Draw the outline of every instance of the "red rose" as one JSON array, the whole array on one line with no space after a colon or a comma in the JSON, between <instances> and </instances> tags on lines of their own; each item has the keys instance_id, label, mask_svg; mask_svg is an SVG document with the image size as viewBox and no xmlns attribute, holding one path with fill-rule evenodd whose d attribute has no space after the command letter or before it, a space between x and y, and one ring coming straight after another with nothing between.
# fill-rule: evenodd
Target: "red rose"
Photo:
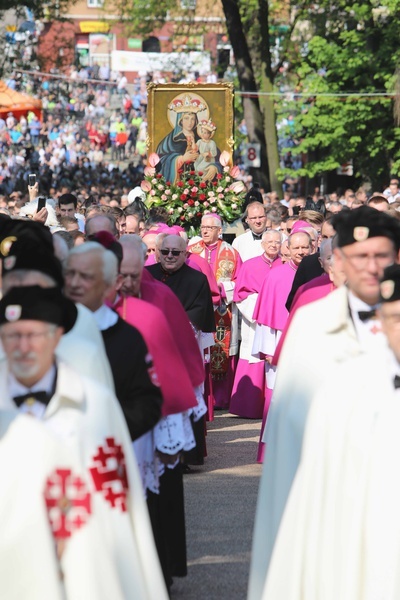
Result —
<instances>
[{"instance_id":1,"label":"red rose","mask_svg":"<svg viewBox=\"0 0 400 600\"><path fill-rule=\"evenodd\" d=\"M183 173L183 169L181 168L182 169L178 169L178 173L180 174Z\"/></svg>"},{"instance_id":2,"label":"red rose","mask_svg":"<svg viewBox=\"0 0 400 600\"><path fill-rule=\"evenodd\" d=\"M208 185L204 182L201 182L199 185L199 186L201 189L205 189L207 186Z\"/></svg>"},{"instance_id":3,"label":"red rose","mask_svg":"<svg viewBox=\"0 0 400 600\"><path fill-rule=\"evenodd\" d=\"M213 186L217 186L218 184L218 182L217 181L213 181L212 184Z\"/></svg>"},{"instance_id":4,"label":"red rose","mask_svg":"<svg viewBox=\"0 0 400 600\"><path fill-rule=\"evenodd\" d=\"M187 197L185 194L182 194L181 193L180 198L182 201L186 201Z\"/></svg>"},{"instance_id":5,"label":"red rose","mask_svg":"<svg viewBox=\"0 0 400 600\"><path fill-rule=\"evenodd\" d=\"M162 178L162 174L158 173L157 175L156 173L156 177L159 179Z\"/></svg>"},{"instance_id":6,"label":"red rose","mask_svg":"<svg viewBox=\"0 0 400 600\"><path fill-rule=\"evenodd\" d=\"M194 181L193 179L189 179L188 181L188 185L189 185L193 186L195 182Z\"/></svg>"},{"instance_id":7,"label":"red rose","mask_svg":"<svg viewBox=\"0 0 400 600\"><path fill-rule=\"evenodd\" d=\"M196 192L192 192L191 194L191 198L197 198L197 193Z\"/></svg>"},{"instance_id":8,"label":"red rose","mask_svg":"<svg viewBox=\"0 0 400 600\"><path fill-rule=\"evenodd\" d=\"M189 199L187 203L188 203L189 206L194 206L194 201L190 199Z\"/></svg>"},{"instance_id":9,"label":"red rose","mask_svg":"<svg viewBox=\"0 0 400 600\"><path fill-rule=\"evenodd\" d=\"M171 186L171 182L169 181L167 181L166 184L166 186Z\"/></svg>"},{"instance_id":10,"label":"red rose","mask_svg":"<svg viewBox=\"0 0 400 600\"><path fill-rule=\"evenodd\" d=\"M195 175L195 171L193 170L192 170L188 173L191 175Z\"/></svg>"},{"instance_id":11,"label":"red rose","mask_svg":"<svg viewBox=\"0 0 400 600\"><path fill-rule=\"evenodd\" d=\"M182 181L178 181L176 185L178 185L176 186L180 188L184 187L184 183Z\"/></svg>"},{"instance_id":12,"label":"red rose","mask_svg":"<svg viewBox=\"0 0 400 600\"><path fill-rule=\"evenodd\" d=\"M205 201L207 197L205 194L200 194L199 196L199 200L201 201Z\"/></svg>"},{"instance_id":13,"label":"red rose","mask_svg":"<svg viewBox=\"0 0 400 600\"><path fill-rule=\"evenodd\" d=\"M197 215L197 217L202 217L202 213L200 212L198 212Z\"/></svg>"},{"instance_id":14,"label":"red rose","mask_svg":"<svg viewBox=\"0 0 400 600\"><path fill-rule=\"evenodd\" d=\"M180 218L181 221L185 221L185 216L182 215Z\"/></svg>"},{"instance_id":15,"label":"red rose","mask_svg":"<svg viewBox=\"0 0 400 600\"><path fill-rule=\"evenodd\" d=\"M201 172L198 172L198 174L200 177L203 176L203 172L199 171Z\"/></svg>"},{"instance_id":16,"label":"red rose","mask_svg":"<svg viewBox=\"0 0 400 600\"><path fill-rule=\"evenodd\" d=\"M218 180L222 179L222 177L223 177L221 173L218 173L216 176Z\"/></svg>"}]
</instances>

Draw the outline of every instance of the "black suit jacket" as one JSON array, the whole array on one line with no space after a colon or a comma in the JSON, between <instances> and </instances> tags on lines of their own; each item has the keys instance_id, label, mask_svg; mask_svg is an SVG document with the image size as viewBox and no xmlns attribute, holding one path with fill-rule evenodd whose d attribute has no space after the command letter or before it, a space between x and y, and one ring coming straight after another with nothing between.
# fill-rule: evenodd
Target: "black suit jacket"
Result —
<instances>
[{"instance_id":1,"label":"black suit jacket","mask_svg":"<svg viewBox=\"0 0 400 600\"><path fill-rule=\"evenodd\" d=\"M319 261L319 253L316 253L303 258L298 268L289 294L285 306L289 312L295 295L300 286L317 277L325 273Z\"/></svg>"}]
</instances>

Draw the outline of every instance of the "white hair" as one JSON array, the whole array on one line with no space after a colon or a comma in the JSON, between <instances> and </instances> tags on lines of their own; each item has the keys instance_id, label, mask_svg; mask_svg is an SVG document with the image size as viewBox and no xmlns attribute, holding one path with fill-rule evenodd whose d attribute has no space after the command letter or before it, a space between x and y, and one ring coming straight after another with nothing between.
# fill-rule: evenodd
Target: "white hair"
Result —
<instances>
[{"instance_id":1,"label":"white hair","mask_svg":"<svg viewBox=\"0 0 400 600\"><path fill-rule=\"evenodd\" d=\"M209 214L204 214L201 220L202 223L204 219L213 219L214 225L220 227L222 227L222 223L221 219L217 216L216 216L211 213Z\"/></svg>"},{"instance_id":2,"label":"white hair","mask_svg":"<svg viewBox=\"0 0 400 600\"><path fill-rule=\"evenodd\" d=\"M268 229L270 230L265 231L262 236L262 241L266 241L265 240L269 235L274 234L278 234L280 242L282 243L283 239L282 233L278 230L272 229Z\"/></svg>"},{"instance_id":3,"label":"white hair","mask_svg":"<svg viewBox=\"0 0 400 600\"><path fill-rule=\"evenodd\" d=\"M96 242L86 242L71 249L68 255L68 258L72 256L93 253L97 253L100 257L102 261L103 271L103 278L105 283L110 286L114 285L118 274L118 260L114 253L106 249L100 244Z\"/></svg>"},{"instance_id":4,"label":"white hair","mask_svg":"<svg viewBox=\"0 0 400 600\"><path fill-rule=\"evenodd\" d=\"M329 239L324 239L321 241L320 250L320 256L322 259L326 255L330 253L332 253L332 238L327 238Z\"/></svg>"},{"instance_id":5,"label":"white hair","mask_svg":"<svg viewBox=\"0 0 400 600\"><path fill-rule=\"evenodd\" d=\"M297 231L296 233L300 233L304 232L308 234L314 242L315 241L316 241L318 237L319 234L317 230L311 226L309 227L305 227L301 228L301 231Z\"/></svg>"},{"instance_id":6,"label":"white hair","mask_svg":"<svg viewBox=\"0 0 400 600\"><path fill-rule=\"evenodd\" d=\"M147 247L140 236L135 234L125 234L120 237L119 241L123 248L125 247L132 251L136 253L140 259L143 267L147 254Z\"/></svg>"}]
</instances>

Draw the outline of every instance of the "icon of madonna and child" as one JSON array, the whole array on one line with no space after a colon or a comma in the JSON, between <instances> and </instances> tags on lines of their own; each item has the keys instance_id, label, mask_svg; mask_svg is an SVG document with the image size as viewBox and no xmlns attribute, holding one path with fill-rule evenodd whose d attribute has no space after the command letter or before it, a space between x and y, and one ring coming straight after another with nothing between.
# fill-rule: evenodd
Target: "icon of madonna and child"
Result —
<instances>
[{"instance_id":1,"label":"icon of madonna and child","mask_svg":"<svg viewBox=\"0 0 400 600\"><path fill-rule=\"evenodd\" d=\"M220 152L213 138L217 128L210 117L208 105L200 96L186 93L178 95L168 106L168 119L173 129L159 144L156 151L160 159L158 168L167 181L175 182L179 179L182 172L195 170L204 181L211 181L223 168L219 161Z\"/></svg>"}]
</instances>

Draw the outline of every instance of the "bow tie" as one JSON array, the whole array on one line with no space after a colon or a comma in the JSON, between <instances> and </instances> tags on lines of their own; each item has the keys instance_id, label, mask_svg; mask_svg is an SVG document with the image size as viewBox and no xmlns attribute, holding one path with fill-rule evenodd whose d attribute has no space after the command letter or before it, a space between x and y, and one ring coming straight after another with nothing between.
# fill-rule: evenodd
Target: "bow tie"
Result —
<instances>
[{"instance_id":1,"label":"bow tie","mask_svg":"<svg viewBox=\"0 0 400 600\"><path fill-rule=\"evenodd\" d=\"M397 374L394 378L393 382L394 384L394 388L396 389L400 388L400 376L398 375Z\"/></svg>"},{"instance_id":2,"label":"bow tie","mask_svg":"<svg viewBox=\"0 0 400 600\"><path fill-rule=\"evenodd\" d=\"M256 241L261 240L263 234L256 234L253 232L252 231L253 240Z\"/></svg>"},{"instance_id":3,"label":"bow tie","mask_svg":"<svg viewBox=\"0 0 400 600\"><path fill-rule=\"evenodd\" d=\"M359 317L362 322L372 319L376 317L376 311L377 310L373 309L369 311L359 311L358 314Z\"/></svg>"},{"instance_id":4,"label":"bow tie","mask_svg":"<svg viewBox=\"0 0 400 600\"><path fill-rule=\"evenodd\" d=\"M37 391L14 397L13 399L18 408L23 404L26 403L31 406L35 401L40 402L47 406L51 398L51 395L44 391Z\"/></svg>"}]
</instances>

